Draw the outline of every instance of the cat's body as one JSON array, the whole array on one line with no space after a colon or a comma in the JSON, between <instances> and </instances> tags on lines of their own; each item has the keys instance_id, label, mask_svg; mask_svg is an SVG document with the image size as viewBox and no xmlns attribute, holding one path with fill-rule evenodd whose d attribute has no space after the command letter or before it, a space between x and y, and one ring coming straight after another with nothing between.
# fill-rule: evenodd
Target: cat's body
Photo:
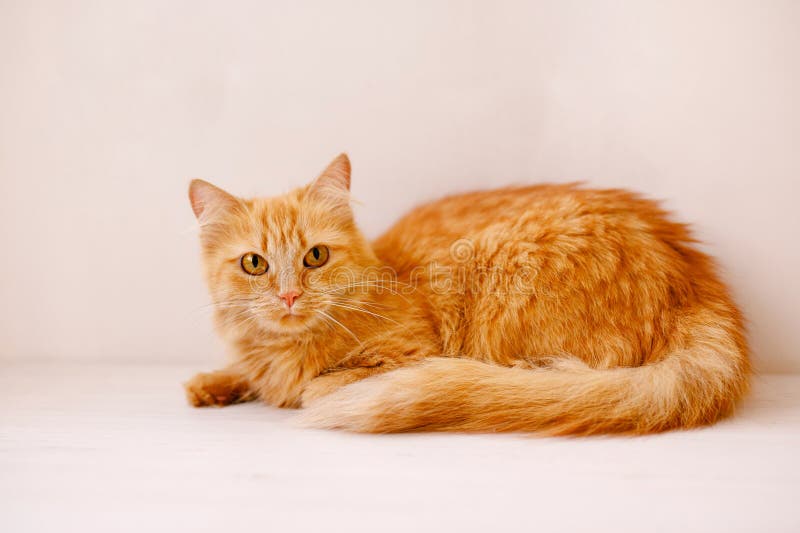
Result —
<instances>
[{"instance_id":1,"label":"cat's body","mask_svg":"<svg viewBox=\"0 0 800 533\"><path fill-rule=\"evenodd\" d=\"M274 405L307 407L304 418L311 425L364 431L443 430L490 431L505 430L544 431L552 433L649 432L710 423L729 413L747 387L749 365L741 318L708 258L694 248L684 226L671 222L655 204L623 191L593 191L570 185L549 185L504 189L453 196L416 208L370 246L356 230L348 204L349 161L341 156L310 186L276 199L241 201L203 182L193 182L191 197L203 229L205 262L220 331L233 347L235 362L226 370L197 376L186 387L193 405L225 404L257 397ZM262 254L272 270L250 277L233 263L247 251ZM328 262L318 267L302 268L303 254L319 244ZM286 316L293 300L279 300L280 294L298 295L295 312L301 317ZM203 206L214 205L213 217Z\"/></svg>"}]
</instances>

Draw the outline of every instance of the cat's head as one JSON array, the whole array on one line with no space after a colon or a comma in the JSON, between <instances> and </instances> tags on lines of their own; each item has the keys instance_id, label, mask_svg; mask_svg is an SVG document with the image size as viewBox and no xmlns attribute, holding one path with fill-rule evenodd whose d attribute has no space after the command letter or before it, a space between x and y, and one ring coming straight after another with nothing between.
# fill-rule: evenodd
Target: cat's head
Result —
<instances>
[{"instance_id":1,"label":"cat's head","mask_svg":"<svg viewBox=\"0 0 800 533\"><path fill-rule=\"evenodd\" d=\"M199 222L205 274L221 325L238 330L252 328L278 333L295 333L325 322L340 306L348 304L343 295L362 278L364 270L375 267L377 260L369 244L355 226L349 200L350 164L346 154L341 154L310 184L278 197L249 199L238 198L202 180L193 180L188 191L192 208Z\"/></svg>"}]
</instances>

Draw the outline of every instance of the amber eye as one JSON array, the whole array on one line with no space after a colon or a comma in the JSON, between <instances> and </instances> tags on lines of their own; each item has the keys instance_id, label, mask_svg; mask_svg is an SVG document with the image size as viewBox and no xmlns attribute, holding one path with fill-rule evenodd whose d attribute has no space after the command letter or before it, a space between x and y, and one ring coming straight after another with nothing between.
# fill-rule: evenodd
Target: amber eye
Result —
<instances>
[{"instance_id":1,"label":"amber eye","mask_svg":"<svg viewBox=\"0 0 800 533\"><path fill-rule=\"evenodd\" d=\"M241 266L245 272L251 275L258 276L264 274L268 269L268 262L261 256L254 253L248 253L241 257Z\"/></svg>"},{"instance_id":2,"label":"amber eye","mask_svg":"<svg viewBox=\"0 0 800 533\"><path fill-rule=\"evenodd\" d=\"M316 268L322 266L328 261L329 255L329 249L324 245L318 245L311 248L305 256L303 262L306 267L311 268Z\"/></svg>"}]
</instances>

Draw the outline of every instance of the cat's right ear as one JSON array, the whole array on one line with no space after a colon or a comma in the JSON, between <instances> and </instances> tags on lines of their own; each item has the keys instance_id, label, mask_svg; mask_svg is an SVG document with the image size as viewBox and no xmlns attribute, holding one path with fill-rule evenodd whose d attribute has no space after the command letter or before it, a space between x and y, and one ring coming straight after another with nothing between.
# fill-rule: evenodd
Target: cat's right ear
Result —
<instances>
[{"instance_id":1,"label":"cat's right ear","mask_svg":"<svg viewBox=\"0 0 800 533\"><path fill-rule=\"evenodd\" d=\"M238 200L234 196L219 188L201 179L193 179L190 184L189 189L189 197L194 214L199 221L204 222L213 219L216 214L227 210L234 207L238 204Z\"/></svg>"}]
</instances>

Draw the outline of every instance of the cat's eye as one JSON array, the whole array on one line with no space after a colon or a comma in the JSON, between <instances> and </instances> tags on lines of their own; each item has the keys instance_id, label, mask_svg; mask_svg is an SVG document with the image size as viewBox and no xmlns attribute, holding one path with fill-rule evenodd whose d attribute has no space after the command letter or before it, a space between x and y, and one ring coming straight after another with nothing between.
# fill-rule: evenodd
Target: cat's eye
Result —
<instances>
[{"instance_id":1,"label":"cat's eye","mask_svg":"<svg viewBox=\"0 0 800 533\"><path fill-rule=\"evenodd\" d=\"M309 268L316 268L322 266L328 261L329 253L327 246L323 245L318 245L313 247L308 251L303 260L304 265Z\"/></svg>"},{"instance_id":2,"label":"cat's eye","mask_svg":"<svg viewBox=\"0 0 800 533\"><path fill-rule=\"evenodd\" d=\"M248 274L256 276L264 274L268 269L268 262L261 256L254 253L247 253L241 257L241 265L243 270Z\"/></svg>"}]
</instances>

